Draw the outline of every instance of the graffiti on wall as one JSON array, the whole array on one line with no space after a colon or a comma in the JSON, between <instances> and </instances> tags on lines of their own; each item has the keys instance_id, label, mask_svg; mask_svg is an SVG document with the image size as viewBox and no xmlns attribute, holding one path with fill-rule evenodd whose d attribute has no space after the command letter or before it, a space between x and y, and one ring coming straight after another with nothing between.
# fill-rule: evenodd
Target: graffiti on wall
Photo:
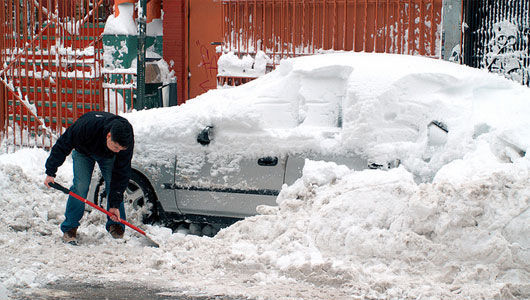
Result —
<instances>
[{"instance_id":1,"label":"graffiti on wall","mask_svg":"<svg viewBox=\"0 0 530 300\"><path fill-rule=\"evenodd\" d=\"M221 54L211 50L212 46L203 44L197 39L196 44L201 57L201 60L198 67L204 71L204 75L201 82L200 81L199 86L202 90L202 92L206 92L210 89L215 89L217 86L217 62Z\"/></svg>"},{"instance_id":2,"label":"graffiti on wall","mask_svg":"<svg viewBox=\"0 0 530 300\"><path fill-rule=\"evenodd\" d=\"M492 72L499 73L510 79L521 83L525 85L529 85L530 70L530 66L524 64L528 61L528 49L524 45L528 45L528 35L520 31L517 25L507 21L503 21L494 24L493 29L493 35L487 45L483 63L485 68Z\"/></svg>"}]
</instances>

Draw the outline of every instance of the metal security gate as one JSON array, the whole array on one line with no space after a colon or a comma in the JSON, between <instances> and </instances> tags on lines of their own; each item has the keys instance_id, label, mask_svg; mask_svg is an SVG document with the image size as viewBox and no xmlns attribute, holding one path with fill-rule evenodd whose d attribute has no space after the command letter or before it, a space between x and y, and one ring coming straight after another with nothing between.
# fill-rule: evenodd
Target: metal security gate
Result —
<instances>
[{"instance_id":1,"label":"metal security gate","mask_svg":"<svg viewBox=\"0 0 530 300\"><path fill-rule=\"evenodd\" d=\"M102 88L100 66L102 47L100 38L107 12L103 0L3 0L0 6L0 91L2 140L8 139L10 145L48 147L52 144L56 134L59 134L82 114L88 111L101 109L102 101Z\"/></svg>"},{"instance_id":2,"label":"metal security gate","mask_svg":"<svg viewBox=\"0 0 530 300\"><path fill-rule=\"evenodd\" d=\"M442 0L222 0L223 14L224 51L233 51L240 56L248 54L253 55L262 50L272 59L272 68L283 58L311 54L324 50L336 50L395 53L439 57L440 52Z\"/></svg>"},{"instance_id":3,"label":"metal security gate","mask_svg":"<svg viewBox=\"0 0 530 300\"><path fill-rule=\"evenodd\" d=\"M489 71L501 74L524 85L530 86L530 1L526 0L464 0L463 5L463 19L465 26L465 31L463 37L462 55L463 63L472 67L488 69Z\"/></svg>"}]
</instances>

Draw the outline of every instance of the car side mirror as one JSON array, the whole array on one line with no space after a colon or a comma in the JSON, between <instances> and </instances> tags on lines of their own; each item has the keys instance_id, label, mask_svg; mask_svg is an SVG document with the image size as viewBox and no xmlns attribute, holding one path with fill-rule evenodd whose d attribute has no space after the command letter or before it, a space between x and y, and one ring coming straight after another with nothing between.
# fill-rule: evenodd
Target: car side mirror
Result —
<instances>
[{"instance_id":1,"label":"car side mirror","mask_svg":"<svg viewBox=\"0 0 530 300\"><path fill-rule=\"evenodd\" d=\"M212 136L212 130L213 126L206 126L199 134L197 138L197 142L204 146L210 144Z\"/></svg>"},{"instance_id":2,"label":"car side mirror","mask_svg":"<svg viewBox=\"0 0 530 300\"><path fill-rule=\"evenodd\" d=\"M448 129L447 125L442 122L440 122L435 120L428 124L428 145L438 147L442 146L447 142L448 138Z\"/></svg>"}]
</instances>

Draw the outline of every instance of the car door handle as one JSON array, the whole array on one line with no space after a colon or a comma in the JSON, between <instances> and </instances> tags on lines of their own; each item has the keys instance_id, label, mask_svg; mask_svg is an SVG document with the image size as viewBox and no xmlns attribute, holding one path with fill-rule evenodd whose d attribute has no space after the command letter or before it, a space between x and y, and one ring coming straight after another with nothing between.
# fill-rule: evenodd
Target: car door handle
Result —
<instances>
[{"instance_id":1,"label":"car door handle","mask_svg":"<svg viewBox=\"0 0 530 300\"><path fill-rule=\"evenodd\" d=\"M258 159L258 165L263 166L276 166L278 163L278 157L266 157Z\"/></svg>"}]
</instances>

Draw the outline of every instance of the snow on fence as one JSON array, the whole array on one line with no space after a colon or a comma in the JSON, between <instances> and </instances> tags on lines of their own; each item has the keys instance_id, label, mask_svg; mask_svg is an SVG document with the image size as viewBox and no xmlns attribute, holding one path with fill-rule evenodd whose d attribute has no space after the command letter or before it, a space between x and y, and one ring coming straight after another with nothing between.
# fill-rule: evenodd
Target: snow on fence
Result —
<instances>
[{"instance_id":1,"label":"snow on fence","mask_svg":"<svg viewBox=\"0 0 530 300\"><path fill-rule=\"evenodd\" d=\"M48 0L44 1L32 0L3 0L0 6L0 101L0 125L1 139L16 147L30 146L49 147L60 134L81 115L86 112L99 109L103 105L100 69L101 53L101 37L105 16L100 16L103 0Z\"/></svg>"}]
</instances>

